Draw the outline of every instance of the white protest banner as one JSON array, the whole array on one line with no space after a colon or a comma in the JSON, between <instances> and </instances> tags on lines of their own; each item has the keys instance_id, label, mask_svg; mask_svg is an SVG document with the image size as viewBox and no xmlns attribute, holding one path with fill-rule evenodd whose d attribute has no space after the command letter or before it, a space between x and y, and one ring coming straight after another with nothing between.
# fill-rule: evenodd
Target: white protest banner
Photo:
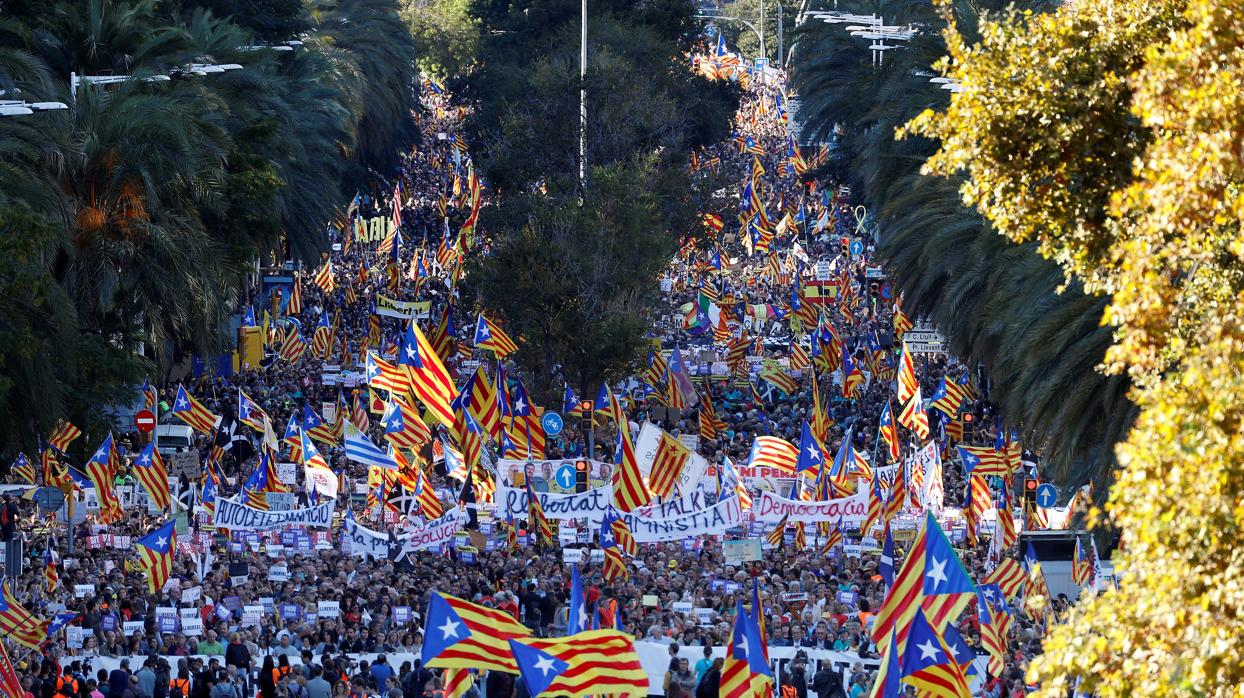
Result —
<instances>
[{"instance_id":1,"label":"white protest banner","mask_svg":"<svg viewBox=\"0 0 1244 698\"><path fill-rule=\"evenodd\" d=\"M88 596L94 595L95 591L95 584L74 584L74 594L75 598L82 598Z\"/></svg>"},{"instance_id":2,"label":"white protest banner","mask_svg":"<svg viewBox=\"0 0 1244 698\"><path fill-rule=\"evenodd\" d=\"M645 518L629 514L625 517L636 542L640 543L661 542L679 540L703 534L719 534L742 524L742 512L737 497L732 496L704 510L666 518Z\"/></svg>"},{"instance_id":3,"label":"white protest banner","mask_svg":"<svg viewBox=\"0 0 1244 698\"><path fill-rule=\"evenodd\" d=\"M868 493L864 487L858 492L850 497L820 501L803 501L785 498L766 490L761 490L758 498L754 500L752 511L756 521L767 522L778 522L788 515L790 523L799 522L812 523L821 521L834 522L841 520L844 526L858 528L867 516Z\"/></svg>"},{"instance_id":4,"label":"white protest banner","mask_svg":"<svg viewBox=\"0 0 1244 698\"><path fill-rule=\"evenodd\" d=\"M691 614L693 610L693 605L691 602L680 601L672 603L671 608L672 612L687 615Z\"/></svg>"},{"instance_id":5,"label":"white protest banner","mask_svg":"<svg viewBox=\"0 0 1244 698\"><path fill-rule=\"evenodd\" d=\"M397 537L403 545L402 555L432 548L450 540L457 534L462 518L456 509L426 525L402 531ZM389 559L389 536L369 529L348 518L344 523L343 533L350 545L351 554L362 557Z\"/></svg>"},{"instance_id":6,"label":"white protest banner","mask_svg":"<svg viewBox=\"0 0 1244 698\"><path fill-rule=\"evenodd\" d=\"M296 484L297 476L297 464L290 462L277 463L277 476L279 481L284 484L291 485Z\"/></svg>"},{"instance_id":7,"label":"white protest banner","mask_svg":"<svg viewBox=\"0 0 1244 698\"><path fill-rule=\"evenodd\" d=\"M698 624L703 625L707 625L711 624L715 612L712 608L694 607L694 613L697 619Z\"/></svg>"},{"instance_id":8,"label":"white protest banner","mask_svg":"<svg viewBox=\"0 0 1244 698\"><path fill-rule=\"evenodd\" d=\"M243 530L271 530L293 525L327 528L331 526L335 500L331 499L315 507L277 512L254 509L231 499L218 498L213 523L217 528L225 528L236 531Z\"/></svg>"},{"instance_id":9,"label":"white protest banner","mask_svg":"<svg viewBox=\"0 0 1244 698\"><path fill-rule=\"evenodd\" d=\"M582 493L570 494L556 494L537 492L546 517L551 520L563 520L585 518L593 522L598 522L604 517L612 499L612 485L605 485ZM509 485L507 480L500 480L496 491L495 500L498 504L498 519L505 519L507 514L517 519L527 517L528 501L526 488L516 488Z\"/></svg>"},{"instance_id":10,"label":"white protest banner","mask_svg":"<svg viewBox=\"0 0 1244 698\"><path fill-rule=\"evenodd\" d=\"M289 573L286 565L274 565L269 568L267 579L270 581L281 582L285 582L289 580Z\"/></svg>"},{"instance_id":11,"label":"white protest banner","mask_svg":"<svg viewBox=\"0 0 1244 698\"><path fill-rule=\"evenodd\" d=\"M317 605L317 618L337 618L340 614L340 601L326 601L320 600Z\"/></svg>"},{"instance_id":12,"label":"white protest banner","mask_svg":"<svg viewBox=\"0 0 1244 698\"><path fill-rule=\"evenodd\" d=\"M128 637L131 636L136 632L142 633L144 623L141 621L127 621L123 623L123 634Z\"/></svg>"},{"instance_id":13,"label":"white protest banner","mask_svg":"<svg viewBox=\"0 0 1244 698\"><path fill-rule=\"evenodd\" d=\"M202 588L198 586L192 587L182 590L180 599L182 603L193 603L201 598L202 592Z\"/></svg>"},{"instance_id":14,"label":"white protest banner","mask_svg":"<svg viewBox=\"0 0 1244 698\"><path fill-rule=\"evenodd\" d=\"M388 559L388 536L371 530L359 524L351 518L346 518L343 522L343 531L344 541L348 543L351 555L362 557L371 557L381 559Z\"/></svg>"},{"instance_id":15,"label":"white protest banner","mask_svg":"<svg viewBox=\"0 0 1244 698\"><path fill-rule=\"evenodd\" d=\"M82 649L84 642L84 636L89 632L86 628L70 626L66 626L65 630L66 636L66 647L70 649Z\"/></svg>"},{"instance_id":16,"label":"white protest banner","mask_svg":"<svg viewBox=\"0 0 1244 698\"><path fill-rule=\"evenodd\" d=\"M337 475L330 469L304 463L304 478L308 489L313 489L321 495L327 497L332 498L336 496L339 490L339 483Z\"/></svg>"},{"instance_id":17,"label":"white protest banner","mask_svg":"<svg viewBox=\"0 0 1244 698\"><path fill-rule=\"evenodd\" d=\"M717 499L716 493L709 494L701 489L696 490L682 497L660 504L653 504L634 510L634 514L647 518L659 519L688 514L702 510L715 503Z\"/></svg>"},{"instance_id":18,"label":"white protest banner","mask_svg":"<svg viewBox=\"0 0 1244 698\"><path fill-rule=\"evenodd\" d=\"M188 636L200 636L204 634L203 621L199 618L183 618L181 623L182 633Z\"/></svg>"},{"instance_id":19,"label":"white protest banner","mask_svg":"<svg viewBox=\"0 0 1244 698\"><path fill-rule=\"evenodd\" d=\"M559 545L563 546L572 545L578 542L578 530L572 527L559 527L558 534L558 539Z\"/></svg>"},{"instance_id":20,"label":"white protest banner","mask_svg":"<svg viewBox=\"0 0 1244 698\"><path fill-rule=\"evenodd\" d=\"M576 564L581 562L583 558L583 549L579 548L562 548L563 564Z\"/></svg>"},{"instance_id":21,"label":"white protest banner","mask_svg":"<svg viewBox=\"0 0 1244 698\"><path fill-rule=\"evenodd\" d=\"M738 566L745 562L761 559L762 551L762 541L757 538L748 538L748 539L724 541L722 545L725 565Z\"/></svg>"},{"instance_id":22,"label":"white protest banner","mask_svg":"<svg viewBox=\"0 0 1244 698\"><path fill-rule=\"evenodd\" d=\"M649 475L658 448L660 443L662 430L652 423L646 422L642 426L638 437L635 443L635 452L637 463L646 479ZM682 470L678 479L675 484L678 492L685 494L693 492L705 473L708 464L706 460L693 450L692 456Z\"/></svg>"},{"instance_id":23,"label":"white protest banner","mask_svg":"<svg viewBox=\"0 0 1244 698\"><path fill-rule=\"evenodd\" d=\"M243 625L258 626L263 624L264 606L256 604L254 605L244 605L241 621Z\"/></svg>"}]
</instances>

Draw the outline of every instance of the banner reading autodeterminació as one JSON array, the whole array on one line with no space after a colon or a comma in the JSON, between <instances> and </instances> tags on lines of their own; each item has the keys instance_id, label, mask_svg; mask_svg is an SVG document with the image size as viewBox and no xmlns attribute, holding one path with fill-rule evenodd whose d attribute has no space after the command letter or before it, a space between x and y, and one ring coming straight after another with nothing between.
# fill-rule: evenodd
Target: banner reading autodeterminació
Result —
<instances>
[{"instance_id":1,"label":"banner reading autodeterminaci\u00f3","mask_svg":"<svg viewBox=\"0 0 1244 698\"><path fill-rule=\"evenodd\" d=\"M225 528L231 530L271 530L293 525L326 528L331 526L335 500L331 499L315 507L283 511L265 511L249 507L232 500L222 498L217 500L213 524L216 528Z\"/></svg>"}]
</instances>

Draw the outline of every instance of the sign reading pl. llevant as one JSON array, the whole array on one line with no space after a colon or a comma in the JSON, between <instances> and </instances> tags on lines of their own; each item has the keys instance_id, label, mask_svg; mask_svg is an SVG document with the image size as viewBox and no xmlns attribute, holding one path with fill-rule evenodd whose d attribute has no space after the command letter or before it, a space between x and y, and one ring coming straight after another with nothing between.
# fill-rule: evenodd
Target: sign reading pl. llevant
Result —
<instances>
[{"instance_id":1,"label":"sign reading pl. llevant","mask_svg":"<svg viewBox=\"0 0 1244 698\"><path fill-rule=\"evenodd\" d=\"M327 528L331 526L335 500L331 499L315 507L285 511L265 511L248 507L235 501L221 498L217 500L213 523L214 527L235 530L271 530L293 525Z\"/></svg>"}]
</instances>

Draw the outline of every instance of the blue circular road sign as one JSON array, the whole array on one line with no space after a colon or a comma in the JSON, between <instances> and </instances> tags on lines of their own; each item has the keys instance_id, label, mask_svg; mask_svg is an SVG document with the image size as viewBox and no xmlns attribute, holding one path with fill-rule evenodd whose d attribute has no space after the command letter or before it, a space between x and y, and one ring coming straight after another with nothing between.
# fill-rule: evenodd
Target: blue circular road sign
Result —
<instances>
[{"instance_id":1,"label":"blue circular road sign","mask_svg":"<svg viewBox=\"0 0 1244 698\"><path fill-rule=\"evenodd\" d=\"M546 412L541 419L541 423L547 436L552 437L558 436L563 431L564 422L561 416L554 412Z\"/></svg>"},{"instance_id":2,"label":"blue circular road sign","mask_svg":"<svg viewBox=\"0 0 1244 698\"><path fill-rule=\"evenodd\" d=\"M851 241L849 248L849 251L852 256L859 256L863 254L864 248L863 241L856 239Z\"/></svg>"},{"instance_id":3,"label":"blue circular road sign","mask_svg":"<svg viewBox=\"0 0 1244 698\"><path fill-rule=\"evenodd\" d=\"M555 478L558 485L564 490L573 490L576 484L575 471L572 465L568 463L563 463L557 470L555 474Z\"/></svg>"},{"instance_id":4,"label":"blue circular road sign","mask_svg":"<svg viewBox=\"0 0 1244 698\"><path fill-rule=\"evenodd\" d=\"M1036 490L1036 496L1037 504L1043 508L1049 508L1055 506L1058 494L1055 486L1049 483L1041 483Z\"/></svg>"}]
</instances>

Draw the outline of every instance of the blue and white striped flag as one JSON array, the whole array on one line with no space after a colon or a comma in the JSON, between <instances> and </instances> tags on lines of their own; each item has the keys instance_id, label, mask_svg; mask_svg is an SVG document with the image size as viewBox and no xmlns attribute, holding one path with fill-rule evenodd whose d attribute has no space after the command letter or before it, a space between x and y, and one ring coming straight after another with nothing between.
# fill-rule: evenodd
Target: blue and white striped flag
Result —
<instances>
[{"instance_id":1,"label":"blue and white striped flag","mask_svg":"<svg viewBox=\"0 0 1244 698\"><path fill-rule=\"evenodd\" d=\"M398 465L391 455L381 449L372 442L352 423L346 420L343 424L345 448L346 456L350 459L365 465L397 470Z\"/></svg>"}]
</instances>

